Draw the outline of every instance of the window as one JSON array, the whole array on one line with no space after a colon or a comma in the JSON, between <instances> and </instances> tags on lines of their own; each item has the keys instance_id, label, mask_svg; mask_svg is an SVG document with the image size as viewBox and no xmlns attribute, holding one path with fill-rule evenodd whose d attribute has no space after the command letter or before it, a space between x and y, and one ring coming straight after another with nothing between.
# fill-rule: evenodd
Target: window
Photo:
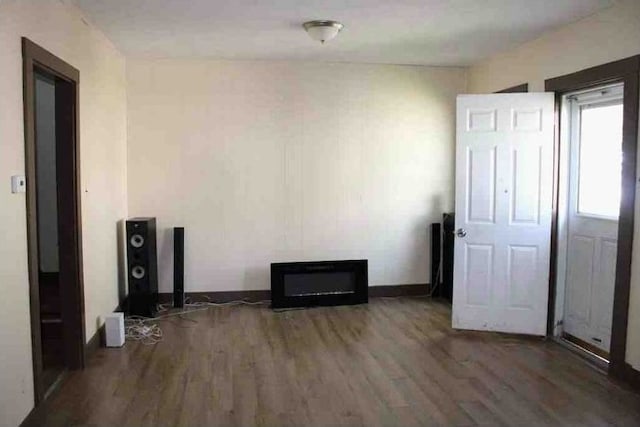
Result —
<instances>
[{"instance_id":1,"label":"window","mask_svg":"<svg viewBox=\"0 0 640 427\"><path fill-rule=\"evenodd\" d=\"M617 219L619 215L621 191L622 148L622 131L623 115L622 88L619 86L612 89L582 94L577 96L572 100L575 104L574 112L580 116L574 118L578 119L577 134L578 189L577 208L577 214L605 217L613 219Z\"/></svg>"}]
</instances>

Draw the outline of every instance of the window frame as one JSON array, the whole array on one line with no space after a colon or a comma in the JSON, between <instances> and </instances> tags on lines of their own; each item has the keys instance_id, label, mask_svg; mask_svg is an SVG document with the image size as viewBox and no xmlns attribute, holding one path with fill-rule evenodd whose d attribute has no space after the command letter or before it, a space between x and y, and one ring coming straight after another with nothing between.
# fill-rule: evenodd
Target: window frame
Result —
<instances>
[{"instance_id":1,"label":"window frame","mask_svg":"<svg viewBox=\"0 0 640 427\"><path fill-rule=\"evenodd\" d=\"M571 196L571 202L569 208L572 214L580 217L594 219L619 222L619 211L617 216L604 215L580 211L580 196L582 163L581 159L582 151L582 112L588 108L597 108L617 105L621 105L624 111L624 83L617 83L610 85L566 95L570 111L570 142L571 146L570 155L570 163L576 166L571 166L572 169L576 168L576 176L569 179L577 181L573 184L571 184L576 187L571 192L575 191L575 195ZM619 147L622 155L622 140Z\"/></svg>"}]
</instances>

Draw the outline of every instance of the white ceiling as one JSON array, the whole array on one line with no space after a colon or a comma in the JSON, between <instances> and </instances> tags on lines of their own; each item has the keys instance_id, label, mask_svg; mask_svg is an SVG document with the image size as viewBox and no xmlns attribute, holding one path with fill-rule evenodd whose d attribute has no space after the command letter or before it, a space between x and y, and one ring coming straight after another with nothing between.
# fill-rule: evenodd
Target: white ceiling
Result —
<instances>
[{"instance_id":1,"label":"white ceiling","mask_svg":"<svg viewBox=\"0 0 640 427\"><path fill-rule=\"evenodd\" d=\"M317 60L322 61L465 66L494 54L514 47L556 27L575 21L613 4L614 0L107 0L74 0L84 13L106 34L125 55L133 57L201 57L235 59ZM343 23L346 27L335 40L322 45L310 39L301 27L302 22L315 19L333 19Z\"/></svg>"}]
</instances>

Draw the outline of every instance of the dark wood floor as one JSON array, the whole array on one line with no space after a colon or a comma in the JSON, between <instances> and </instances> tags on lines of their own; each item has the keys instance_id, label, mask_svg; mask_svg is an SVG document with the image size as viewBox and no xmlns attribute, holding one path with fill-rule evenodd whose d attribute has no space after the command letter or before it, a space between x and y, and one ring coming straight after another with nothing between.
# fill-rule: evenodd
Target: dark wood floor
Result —
<instances>
[{"instance_id":1,"label":"dark wood floor","mask_svg":"<svg viewBox=\"0 0 640 427\"><path fill-rule=\"evenodd\" d=\"M34 425L147 426L373 426L571 425L576 426L609 425L640 426L640 396L618 385L558 344L540 339L516 338L496 334L453 331L450 326L450 308L444 304L420 298L374 299L368 305L335 307L275 313L266 307L246 306L214 308L187 316L192 321L175 318L161 322L165 341L152 346L128 342L123 349L101 349L92 357L85 372L74 372L34 419Z\"/></svg>"}]
</instances>

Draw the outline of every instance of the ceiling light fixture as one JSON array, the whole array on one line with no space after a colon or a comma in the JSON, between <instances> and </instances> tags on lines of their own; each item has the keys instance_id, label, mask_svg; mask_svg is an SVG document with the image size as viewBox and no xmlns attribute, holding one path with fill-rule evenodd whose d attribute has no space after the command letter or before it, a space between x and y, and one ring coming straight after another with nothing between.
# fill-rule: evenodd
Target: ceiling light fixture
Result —
<instances>
[{"instance_id":1,"label":"ceiling light fixture","mask_svg":"<svg viewBox=\"0 0 640 427\"><path fill-rule=\"evenodd\" d=\"M332 39L342 30L344 26L340 23L336 21L328 20L315 20L306 22L302 25L311 38L324 44L326 40L327 41Z\"/></svg>"}]
</instances>

